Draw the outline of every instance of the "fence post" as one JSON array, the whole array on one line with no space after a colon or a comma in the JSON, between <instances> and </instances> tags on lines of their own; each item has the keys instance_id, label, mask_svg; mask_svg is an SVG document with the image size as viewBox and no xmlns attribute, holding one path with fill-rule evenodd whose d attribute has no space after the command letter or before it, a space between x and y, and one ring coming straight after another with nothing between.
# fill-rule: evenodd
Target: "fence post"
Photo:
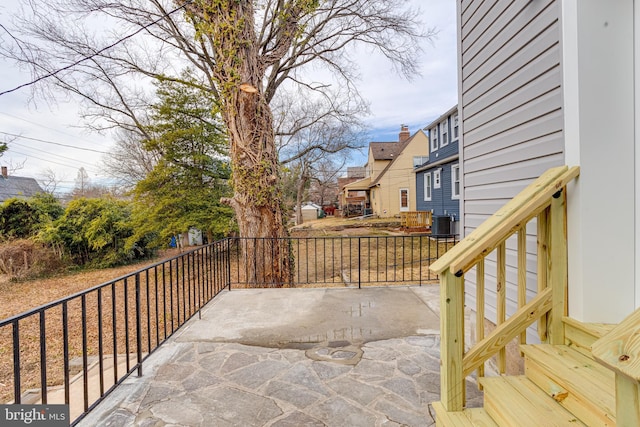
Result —
<instances>
[{"instance_id":1,"label":"fence post","mask_svg":"<svg viewBox=\"0 0 640 427\"><path fill-rule=\"evenodd\" d=\"M136 309L136 333L137 357L138 367L137 365L138 376L142 376L142 349L141 326L141 314L140 291L140 278L139 273L136 273L135 278L135 287ZM129 355L126 356L128 359Z\"/></svg>"},{"instance_id":2,"label":"fence post","mask_svg":"<svg viewBox=\"0 0 640 427\"><path fill-rule=\"evenodd\" d=\"M362 276L361 267L361 239L362 238L358 237L358 288L361 289L361 274Z\"/></svg>"},{"instance_id":3,"label":"fence post","mask_svg":"<svg viewBox=\"0 0 640 427\"><path fill-rule=\"evenodd\" d=\"M227 259L227 272L228 278L227 276L228 284L228 289L230 292L231 288L231 241L228 237L227 242L227 255L226 253Z\"/></svg>"}]
</instances>

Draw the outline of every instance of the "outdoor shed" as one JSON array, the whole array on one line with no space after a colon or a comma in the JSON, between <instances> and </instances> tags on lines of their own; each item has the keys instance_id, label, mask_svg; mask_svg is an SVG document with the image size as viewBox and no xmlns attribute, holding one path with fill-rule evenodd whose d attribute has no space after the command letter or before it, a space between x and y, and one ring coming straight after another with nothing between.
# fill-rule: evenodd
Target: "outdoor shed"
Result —
<instances>
[{"instance_id":1,"label":"outdoor shed","mask_svg":"<svg viewBox=\"0 0 640 427\"><path fill-rule=\"evenodd\" d=\"M317 219L321 210L321 207L313 203L308 203L301 208L303 222L304 221L314 220Z\"/></svg>"}]
</instances>

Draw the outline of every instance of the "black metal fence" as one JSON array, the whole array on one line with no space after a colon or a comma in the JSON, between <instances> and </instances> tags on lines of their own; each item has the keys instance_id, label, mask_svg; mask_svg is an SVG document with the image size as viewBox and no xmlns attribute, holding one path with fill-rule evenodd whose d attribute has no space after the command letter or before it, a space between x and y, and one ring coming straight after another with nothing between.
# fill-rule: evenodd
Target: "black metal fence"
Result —
<instances>
[{"instance_id":1,"label":"black metal fence","mask_svg":"<svg viewBox=\"0 0 640 427\"><path fill-rule=\"evenodd\" d=\"M19 404L69 404L71 416L74 425L105 396L132 373L142 374L142 362L182 325L223 289L229 286L229 241L225 240L196 249L79 293L42 306L28 312L0 321L0 385L1 401Z\"/></svg>"},{"instance_id":2,"label":"black metal fence","mask_svg":"<svg viewBox=\"0 0 640 427\"><path fill-rule=\"evenodd\" d=\"M430 272L429 265L450 248L457 243L457 235L425 235L338 237L307 237L275 239L231 238L231 278L232 286L250 287L267 285L272 286L346 286L358 287L391 284L407 284L418 285L437 282L438 277ZM293 275L286 281L274 282L271 276L265 276L264 272L269 272L269 264L273 259L274 248L292 248ZM251 262L244 262L243 254L252 254L256 258Z\"/></svg>"},{"instance_id":3,"label":"black metal fence","mask_svg":"<svg viewBox=\"0 0 640 427\"><path fill-rule=\"evenodd\" d=\"M0 321L0 402L21 404L69 404L74 426L111 391L135 371L142 376L142 362L181 326L225 288L261 286L365 286L398 283L418 285L438 280L429 270L429 265L456 243L456 236L415 236L343 237L271 239L230 238L190 251L111 281L7 319ZM259 263L273 262L275 247L292 249L292 274L287 283L274 283L270 277L262 277L256 272L268 272L273 265ZM247 255L252 253L253 261L247 262Z\"/></svg>"}]
</instances>

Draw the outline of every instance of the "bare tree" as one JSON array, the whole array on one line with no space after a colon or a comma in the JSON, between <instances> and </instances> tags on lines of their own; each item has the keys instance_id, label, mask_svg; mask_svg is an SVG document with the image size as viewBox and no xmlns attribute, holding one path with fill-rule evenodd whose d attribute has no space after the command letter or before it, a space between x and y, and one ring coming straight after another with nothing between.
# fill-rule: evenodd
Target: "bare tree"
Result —
<instances>
[{"instance_id":1,"label":"bare tree","mask_svg":"<svg viewBox=\"0 0 640 427\"><path fill-rule=\"evenodd\" d=\"M91 181L89 176L84 167L80 167L77 174L75 181L75 186L71 194L75 197L85 197L91 188Z\"/></svg>"},{"instance_id":2,"label":"bare tree","mask_svg":"<svg viewBox=\"0 0 640 427\"><path fill-rule=\"evenodd\" d=\"M0 47L0 53L29 67L35 78L50 76L46 81L86 101L89 126L102 129L114 127L141 130L149 100L147 79L168 79L181 82L180 70L188 65L199 71L199 84L219 103L228 132L233 173L234 195L226 200L235 210L241 235L268 238L285 237L280 187L280 166L271 105L283 88L295 88L309 99L322 99L329 112L338 105L332 101L337 91L348 93L348 99L359 99L356 87L357 63L351 58L355 46L380 52L394 64L399 72L410 78L417 70L415 59L421 37L433 35L416 20L417 13L398 0L195 0L175 3L171 0L29 0L26 11L10 30L16 41L14 48ZM290 272L288 247L276 247L264 251L269 260L248 252L249 270L257 274L249 280L282 283L289 279ZM312 71L315 64L333 73L334 78L317 84ZM96 36L96 21L111 28L109 41ZM44 95L51 95L49 85L38 87ZM310 125L301 121L296 129L303 129Z\"/></svg>"},{"instance_id":3,"label":"bare tree","mask_svg":"<svg viewBox=\"0 0 640 427\"><path fill-rule=\"evenodd\" d=\"M310 198L323 207L337 202L337 198L339 190L337 180L346 164L346 159L336 160L329 158L320 162L315 166L310 191Z\"/></svg>"},{"instance_id":4,"label":"bare tree","mask_svg":"<svg viewBox=\"0 0 640 427\"><path fill-rule=\"evenodd\" d=\"M153 150L149 150L144 147L142 136L140 132L135 132L131 130L122 129L117 132L116 144L103 159L105 170L110 176L117 180L118 184L126 189L132 189L136 183L144 179L154 168L157 164L160 158L159 153Z\"/></svg>"},{"instance_id":5,"label":"bare tree","mask_svg":"<svg viewBox=\"0 0 640 427\"><path fill-rule=\"evenodd\" d=\"M343 166L350 150L362 147L364 140L364 134L358 122L348 123L343 121L329 120L325 119L317 121L309 126L301 129L280 145L281 155L286 158L281 162L285 164L292 163L297 172L296 203L296 224L303 224L301 209L305 190L312 181L318 182L331 180L331 176L325 176L331 168L336 175L338 169L332 168L333 164L338 161L337 157L341 158Z\"/></svg>"},{"instance_id":6,"label":"bare tree","mask_svg":"<svg viewBox=\"0 0 640 427\"><path fill-rule=\"evenodd\" d=\"M64 175L59 176L57 172L50 167L42 171L39 181L44 191L49 194L54 195L57 189L60 182L64 180Z\"/></svg>"}]
</instances>

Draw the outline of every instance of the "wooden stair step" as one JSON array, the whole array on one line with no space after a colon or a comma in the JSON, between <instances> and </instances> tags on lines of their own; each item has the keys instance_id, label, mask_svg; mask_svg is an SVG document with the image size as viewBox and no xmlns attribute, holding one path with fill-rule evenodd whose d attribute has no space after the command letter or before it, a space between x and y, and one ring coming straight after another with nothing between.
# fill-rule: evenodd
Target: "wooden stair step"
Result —
<instances>
[{"instance_id":1,"label":"wooden stair step","mask_svg":"<svg viewBox=\"0 0 640 427\"><path fill-rule=\"evenodd\" d=\"M444 427L467 427L471 426L476 427L499 427L488 414L484 408L468 408L458 412L447 412L442 405L441 402L434 402L432 405L436 413L436 425Z\"/></svg>"},{"instance_id":2,"label":"wooden stair step","mask_svg":"<svg viewBox=\"0 0 640 427\"><path fill-rule=\"evenodd\" d=\"M521 350L525 356L525 375L549 396L553 398L582 421L589 425L599 425L610 426L615 425L615 378L614 373L578 351L568 346L554 346L547 344L521 346Z\"/></svg>"},{"instance_id":3,"label":"wooden stair step","mask_svg":"<svg viewBox=\"0 0 640 427\"><path fill-rule=\"evenodd\" d=\"M548 427L561 426L583 426L584 424L568 411L557 403L554 399L547 395L525 376L510 376L506 377L484 377L480 381L484 388L484 407L488 413L499 426L537 427L542 426Z\"/></svg>"},{"instance_id":4,"label":"wooden stair step","mask_svg":"<svg viewBox=\"0 0 640 427\"><path fill-rule=\"evenodd\" d=\"M591 351L592 344L613 329L614 325L610 324L592 323L584 323L568 317L563 318L565 333L565 342L573 348L581 352L589 358L593 358Z\"/></svg>"}]
</instances>

